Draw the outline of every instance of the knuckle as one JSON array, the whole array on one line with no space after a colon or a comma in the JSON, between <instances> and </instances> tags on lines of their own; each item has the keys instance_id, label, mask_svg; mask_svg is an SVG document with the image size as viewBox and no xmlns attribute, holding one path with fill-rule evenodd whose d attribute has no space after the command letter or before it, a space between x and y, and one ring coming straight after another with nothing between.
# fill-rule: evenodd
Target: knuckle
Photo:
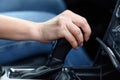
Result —
<instances>
[{"instance_id":1,"label":"knuckle","mask_svg":"<svg viewBox=\"0 0 120 80\"><path fill-rule=\"evenodd\" d=\"M80 35L81 33L80 29L79 28L75 28L74 27L73 32L75 35Z\"/></svg>"},{"instance_id":2,"label":"knuckle","mask_svg":"<svg viewBox=\"0 0 120 80\"><path fill-rule=\"evenodd\" d=\"M71 13L71 11L70 10L66 10L63 12L67 13Z\"/></svg>"},{"instance_id":3,"label":"knuckle","mask_svg":"<svg viewBox=\"0 0 120 80\"><path fill-rule=\"evenodd\" d=\"M60 15L58 19L60 23L66 23L67 20L68 22L68 18L64 16L61 15L61 17Z\"/></svg>"},{"instance_id":4,"label":"knuckle","mask_svg":"<svg viewBox=\"0 0 120 80\"><path fill-rule=\"evenodd\" d=\"M76 35L80 35L80 30L76 29L75 31L74 29L74 34Z\"/></svg>"},{"instance_id":5,"label":"knuckle","mask_svg":"<svg viewBox=\"0 0 120 80\"><path fill-rule=\"evenodd\" d=\"M58 19L58 21L63 22L64 19L65 21L65 17L61 16L59 16Z\"/></svg>"},{"instance_id":6,"label":"knuckle","mask_svg":"<svg viewBox=\"0 0 120 80\"><path fill-rule=\"evenodd\" d=\"M87 22L87 19L84 17L82 17L82 20L85 22Z\"/></svg>"},{"instance_id":7,"label":"knuckle","mask_svg":"<svg viewBox=\"0 0 120 80\"><path fill-rule=\"evenodd\" d=\"M91 35L92 31L91 33L91 29L89 30L88 31L87 29L86 34Z\"/></svg>"},{"instance_id":8,"label":"knuckle","mask_svg":"<svg viewBox=\"0 0 120 80\"><path fill-rule=\"evenodd\" d=\"M81 21L82 19L82 24L86 25L87 24L89 23L87 22L86 18L82 17Z\"/></svg>"},{"instance_id":9,"label":"knuckle","mask_svg":"<svg viewBox=\"0 0 120 80\"><path fill-rule=\"evenodd\" d=\"M57 22L60 28L61 27L65 24L65 18L63 16L59 16L61 17L58 17L58 22Z\"/></svg>"},{"instance_id":10,"label":"knuckle","mask_svg":"<svg viewBox=\"0 0 120 80\"><path fill-rule=\"evenodd\" d=\"M69 41L74 44L76 42L74 41L76 40L72 39Z\"/></svg>"},{"instance_id":11,"label":"knuckle","mask_svg":"<svg viewBox=\"0 0 120 80\"><path fill-rule=\"evenodd\" d=\"M74 14L73 13L71 10L70 10L66 10L60 15L67 17Z\"/></svg>"}]
</instances>

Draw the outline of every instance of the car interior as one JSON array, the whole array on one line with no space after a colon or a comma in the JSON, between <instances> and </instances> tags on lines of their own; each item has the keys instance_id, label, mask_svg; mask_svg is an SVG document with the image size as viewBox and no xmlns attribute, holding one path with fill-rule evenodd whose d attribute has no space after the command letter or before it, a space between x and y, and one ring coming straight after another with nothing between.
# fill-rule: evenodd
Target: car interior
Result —
<instances>
[{"instance_id":1,"label":"car interior","mask_svg":"<svg viewBox=\"0 0 120 80\"><path fill-rule=\"evenodd\" d=\"M120 25L119 27L120 11L120 0L89 0L91 1L85 0L55 0L53 3L53 0L49 0L43 1L47 3L46 5L42 5L42 4L40 0L11 0L11 3L9 3L9 0L1 0L0 3L0 13L6 14L7 15L16 16L9 12L29 11L38 11L49 12L57 15L63 11L67 9L68 9L86 18L91 27L92 31L92 33L89 41L84 43L85 50L86 50L88 54L90 59L94 62L92 66L72 67L63 67L63 63L65 58L68 53L72 48L70 44L64 39L59 39L52 53L52 57L46 54L39 55L33 56L20 60L6 64L0 66L0 74L1 80L120 80L119 73L120 75L120 49L119 40L120 36L119 31ZM62 57L61 61L57 60L56 59L56 55L58 55L61 54L60 56ZM58 10L58 11L54 12L54 8L55 9L57 10L57 7L60 7L62 11ZM46 6L50 7L49 8L48 10L47 8L43 10L44 9L41 8ZM63 3L65 5L57 4L59 1ZM30 17L26 19L30 20ZM41 4L42 6L43 7L39 7ZM21 16L18 17L22 18ZM64 46L64 47L61 46L65 45Z\"/></svg>"}]
</instances>

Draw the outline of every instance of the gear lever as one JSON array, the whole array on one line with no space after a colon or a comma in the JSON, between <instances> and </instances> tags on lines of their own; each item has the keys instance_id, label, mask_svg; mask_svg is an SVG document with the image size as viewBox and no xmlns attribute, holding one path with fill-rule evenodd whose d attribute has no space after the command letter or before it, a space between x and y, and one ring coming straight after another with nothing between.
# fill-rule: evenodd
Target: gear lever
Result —
<instances>
[{"instance_id":1,"label":"gear lever","mask_svg":"<svg viewBox=\"0 0 120 80\"><path fill-rule=\"evenodd\" d=\"M72 47L67 40L62 38L63 39L59 39L56 45L56 46L53 51L51 59L59 61L63 63L64 63L64 61L66 57L66 56L71 49ZM53 65L52 63L51 67ZM50 61L50 63L51 63L51 62Z\"/></svg>"},{"instance_id":2,"label":"gear lever","mask_svg":"<svg viewBox=\"0 0 120 80\"><path fill-rule=\"evenodd\" d=\"M52 53L52 55L48 61L46 65L42 66L41 66L30 72L25 73L21 75L21 78L25 78L32 79L36 77L40 77L39 78L43 77L43 75L48 75L50 72L50 74L54 72L55 72L55 73L61 69L64 63L65 58L68 53L72 47L67 40L62 38L63 39L59 39L57 43L55 48L54 49Z\"/></svg>"}]
</instances>

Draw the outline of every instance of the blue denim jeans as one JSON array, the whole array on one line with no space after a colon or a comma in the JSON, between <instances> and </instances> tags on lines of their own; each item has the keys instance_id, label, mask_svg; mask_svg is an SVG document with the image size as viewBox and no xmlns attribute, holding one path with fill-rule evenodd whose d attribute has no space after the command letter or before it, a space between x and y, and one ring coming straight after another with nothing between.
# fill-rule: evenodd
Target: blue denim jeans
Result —
<instances>
[{"instance_id":1,"label":"blue denim jeans","mask_svg":"<svg viewBox=\"0 0 120 80\"><path fill-rule=\"evenodd\" d=\"M7 0L0 0L0 12L4 12L8 11L6 12L10 11L8 12L15 11L41 11L48 12L56 14L58 14L62 12L66 9L66 4L65 6L64 0L9 0L11 1Z\"/></svg>"},{"instance_id":2,"label":"blue denim jeans","mask_svg":"<svg viewBox=\"0 0 120 80\"><path fill-rule=\"evenodd\" d=\"M18 41L6 40L2 40L1 38L0 43L0 64L4 64L18 60L28 57L35 55L44 54L50 54L52 52L55 42L55 41L48 43L43 43L35 41ZM65 66L73 66L90 65L91 63L91 61L84 50L84 49L79 47L79 49L77 50L72 49L68 55L67 56L65 62ZM13 16L11 17L16 17L24 19L33 21L38 22L42 22L48 20L52 18L57 15L55 15L50 13L42 12L38 12L26 11L23 11L19 12L12 12L4 13L4 15Z\"/></svg>"}]
</instances>

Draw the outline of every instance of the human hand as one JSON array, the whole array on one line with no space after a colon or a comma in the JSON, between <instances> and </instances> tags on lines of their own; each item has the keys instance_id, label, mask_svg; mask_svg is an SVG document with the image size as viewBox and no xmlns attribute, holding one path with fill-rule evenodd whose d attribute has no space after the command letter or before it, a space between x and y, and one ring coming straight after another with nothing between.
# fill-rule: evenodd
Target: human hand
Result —
<instances>
[{"instance_id":1,"label":"human hand","mask_svg":"<svg viewBox=\"0 0 120 80\"><path fill-rule=\"evenodd\" d=\"M67 10L63 12L57 16L52 19L47 21L43 23L42 22L43 26L39 27L40 28L39 31L41 34L41 39L39 36L39 40L43 42L48 42L59 39L60 38L64 38L71 44L73 48L77 48L78 46L82 46L85 39L85 41L88 41L89 37L90 37L91 31L90 27L87 21L84 17L78 15L69 10ZM40 22L39 24L41 24Z\"/></svg>"}]
</instances>

